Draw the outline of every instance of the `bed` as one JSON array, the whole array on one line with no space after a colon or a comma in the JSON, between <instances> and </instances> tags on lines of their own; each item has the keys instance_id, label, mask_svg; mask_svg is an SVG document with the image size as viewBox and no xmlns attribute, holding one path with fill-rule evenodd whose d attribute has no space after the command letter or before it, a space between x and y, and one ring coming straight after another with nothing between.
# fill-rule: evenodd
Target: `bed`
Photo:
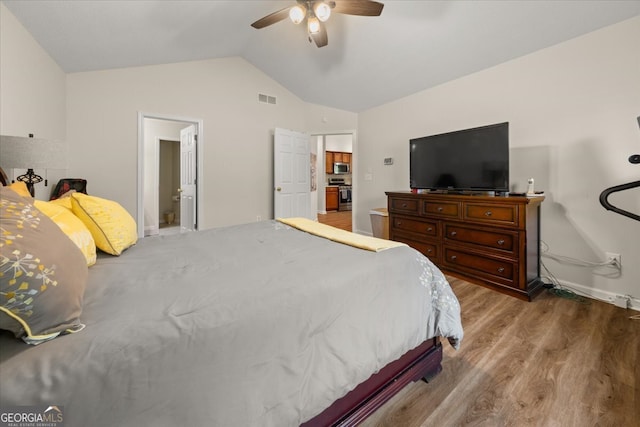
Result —
<instances>
[{"instance_id":1,"label":"bed","mask_svg":"<svg viewBox=\"0 0 640 427\"><path fill-rule=\"evenodd\" d=\"M273 220L184 234L144 238L115 257L99 252L97 262L88 271L80 318L84 329L34 346L26 344L10 333L0 330L0 408L21 405L56 406L63 409L65 426L299 426L356 425L409 382L434 376L441 370L442 349L441 336L457 347L462 337L458 302L441 272L418 252L405 245L378 251L363 249L318 236L282 222Z\"/></svg>"}]
</instances>

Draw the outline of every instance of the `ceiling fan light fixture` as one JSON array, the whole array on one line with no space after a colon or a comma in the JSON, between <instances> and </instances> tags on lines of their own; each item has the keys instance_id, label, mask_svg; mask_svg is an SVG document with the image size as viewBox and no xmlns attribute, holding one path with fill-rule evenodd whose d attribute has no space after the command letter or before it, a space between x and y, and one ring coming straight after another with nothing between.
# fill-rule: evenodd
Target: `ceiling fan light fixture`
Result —
<instances>
[{"instance_id":1,"label":"ceiling fan light fixture","mask_svg":"<svg viewBox=\"0 0 640 427\"><path fill-rule=\"evenodd\" d=\"M315 15L320 21L324 22L328 20L331 14L331 8L328 4L323 1L319 2L317 2L314 7L314 11Z\"/></svg>"},{"instance_id":2,"label":"ceiling fan light fixture","mask_svg":"<svg viewBox=\"0 0 640 427\"><path fill-rule=\"evenodd\" d=\"M290 9L289 14L290 20L296 25L301 23L304 19L306 15L306 10L302 9L304 8L299 5L296 5Z\"/></svg>"},{"instance_id":3,"label":"ceiling fan light fixture","mask_svg":"<svg viewBox=\"0 0 640 427\"><path fill-rule=\"evenodd\" d=\"M320 22L317 17L311 17L309 18L308 19L308 30L310 34L315 34L319 32L320 30Z\"/></svg>"}]
</instances>

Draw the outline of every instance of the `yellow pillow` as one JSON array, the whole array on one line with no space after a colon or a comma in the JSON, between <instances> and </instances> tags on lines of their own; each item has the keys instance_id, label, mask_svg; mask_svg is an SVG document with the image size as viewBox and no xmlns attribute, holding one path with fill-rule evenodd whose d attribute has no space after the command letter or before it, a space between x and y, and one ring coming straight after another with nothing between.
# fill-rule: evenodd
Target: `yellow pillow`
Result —
<instances>
[{"instance_id":1,"label":"yellow pillow","mask_svg":"<svg viewBox=\"0 0 640 427\"><path fill-rule=\"evenodd\" d=\"M34 200L34 206L52 220L76 245L81 250L87 261L87 266L91 266L95 264L96 260L96 247L95 242L90 232L83 222L78 218L69 210L59 205L39 200Z\"/></svg>"},{"instance_id":2,"label":"yellow pillow","mask_svg":"<svg viewBox=\"0 0 640 427\"><path fill-rule=\"evenodd\" d=\"M8 187L10 188L21 196L26 197L33 199L33 198L28 189L25 183L21 181L17 181L13 183L11 183Z\"/></svg>"},{"instance_id":3,"label":"yellow pillow","mask_svg":"<svg viewBox=\"0 0 640 427\"><path fill-rule=\"evenodd\" d=\"M71 194L72 212L85 224L91 233L98 248L107 253L114 255L120 255L123 251L137 242L137 229L135 221L129 213L117 202L80 193Z\"/></svg>"},{"instance_id":4,"label":"yellow pillow","mask_svg":"<svg viewBox=\"0 0 640 427\"><path fill-rule=\"evenodd\" d=\"M72 211L72 205L71 198L70 196L68 197L64 197L53 200L52 199L49 203L64 207L70 211Z\"/></svg>"}]
</instances>

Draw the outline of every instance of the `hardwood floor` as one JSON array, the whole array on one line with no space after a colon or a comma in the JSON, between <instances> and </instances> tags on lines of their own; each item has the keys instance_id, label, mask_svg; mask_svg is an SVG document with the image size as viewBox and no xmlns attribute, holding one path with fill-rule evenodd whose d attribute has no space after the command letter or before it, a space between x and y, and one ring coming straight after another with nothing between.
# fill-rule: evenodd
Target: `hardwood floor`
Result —
<instances>
[{"instance_id":1,"label":"hardwood floor","mask_svg":"<svg viewBox=\"0 0 640 427\"><path fill-rule=\"evenodd\" d=\"M526 302L450 277L452 286L460 301L465 335L460 350L456 351L444 341L443 371L429 383L419 381L408 386L361 425L366 427L459 426L539 426L543 427L590 426L640 426L640 320L629 319L636 312L593 300L586 304L559 297L545 291L532 302Z\"/></svg>"},{"instance_id":2,"label":"hardwood floor","mask_svg":"<svg viewBox=\"0 0 640 427\"><path fill-rule=\"evenodd\" d=\"M352 211L332 211L325 214L318 214L318 221L321 223L333 226L337 228L343 229L348 231L352 231Z\"/></svg>"}]
</instances>

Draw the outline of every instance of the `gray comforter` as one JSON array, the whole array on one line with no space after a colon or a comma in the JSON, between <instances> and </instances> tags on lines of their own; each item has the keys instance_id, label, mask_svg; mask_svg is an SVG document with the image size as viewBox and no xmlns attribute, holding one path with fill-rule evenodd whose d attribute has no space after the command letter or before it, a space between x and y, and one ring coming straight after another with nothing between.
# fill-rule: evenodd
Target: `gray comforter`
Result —
<instances>
[{"instance_id":1,"label":"gray comforter","mask_svg":"<svg viewBox=\"0 0 640 427\"><path fill-rule=\"evenodd\" d=\"M295 426L314 416L386 364L430 337L444 336L457 346L462 336L458 302L441 272L418 252L406 246L374 253L319 238L271 220L262 222L174 236L146 238L119 257L102 256L90 270L81 320L87 325L82 332L57 338L33 348L3 333L0 337L0 405L63 405L66 426Z\"/></svg>"}]
</instances>

